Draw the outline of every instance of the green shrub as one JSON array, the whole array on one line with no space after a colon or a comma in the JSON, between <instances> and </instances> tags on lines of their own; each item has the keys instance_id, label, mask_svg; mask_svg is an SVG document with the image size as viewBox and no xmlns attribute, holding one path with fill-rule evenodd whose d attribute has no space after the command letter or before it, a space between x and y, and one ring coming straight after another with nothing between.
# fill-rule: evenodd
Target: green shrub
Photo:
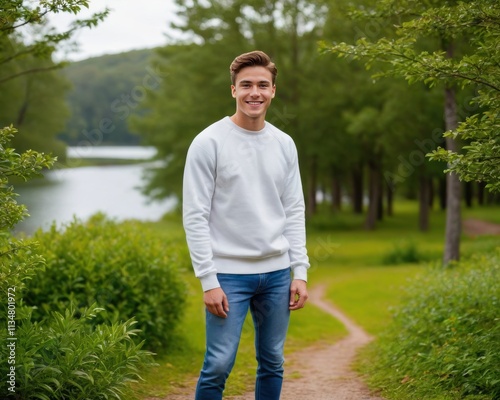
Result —
<instances>
[{"instance_id":1,"label":"green shrub","mask_svg":"<svg viewBox=\"0 0 500 400\"><path fill-rule=\"evenodd\" d=\"M427 256L420 252L416 244L412 241L407 241L402 243L396 243L390 251L386 254L384 256L382 261L384 265L393 265L413 263L418 263L429 260Z\"/></svg>"},{"instance_id":2,"label":"green shrub","mask_svg":"<svg viewBox=\"0 0 500 400\"><path fill-rule=\"evenodd\" d=\"M38 274L29 288L26 298L27 304L38 307L39 311L33 314L35 320L40 320L47 311L57 308L62 311L72 302L79 308L96 303L107 311L93 320L95 324L109 320L114 322L126 321L133 317L137 320L138 340L146 340L145 348L156 350L167 346L177 323L184 310L186 294L186 288L180 274L180 267L184 262L177 249L165 243L156 235L137 222L129 222L117 223L108 219L102 213L94 216L86 223L75 220L63 229L57 229L54 224L48 232L38 231L33 238L40 243L40 251L46 262L45 272Z\"/></svg>"},{"instance_id":3,"label":"green shrub","mask_svg":"<svg viewBox=\"0 0 500 400\"><path fill-rule=\"evenodd\" d=\"M3 247L14 248L15 252L10 253L9 262L0 261L0 288L5 300L1 305L0 320L0 343L0 375L5 378L0 381L0 393L2 398L10 394L12 398L49 400L98 399L112 398L119 399L134 398L129 383L140 379L137 371L152 363L152 354L141 349L142 343L134 343L132 337L138 332L131 327L136 323L132 320L121 323L105 324L95 326L91 322L101 310L94 305L85 310L80 311L76 317L74 308L70 305L64 313L52 312L44 318L43 322L33 322L31 318L32 308L25 305L24 300L30 284L34 282L32 277L44 271L43 259L36 253L37 249L35 243L27 241L19 242L12 240L10 244L2 239Z\"/></svg>"},{"instance_id":4,"label":"green shrub","mask_svg":"<svg viewBox=\"0 0 500 400\"><path fill-rule=\"evenodd\" d=\"M94 326L90 322L102 309L93 306L86 310L77 318L72 308L67 309L64 315L54 312L41 323L31 321L29 307L19 307L18 311L22 316L17 320L16 342L7 341L5 333L0 334L2 343L6 343L15 347L2 346L0 353L2 360L7 360L11 349L14 353L15 364L1 363L0 372L3 377L9 377L0 383L0 393L11 394L20 399L62 400L85 399L135 399L129 383L141 380L138 371L148 365L152 365L152 354L141 349L142 343L136 344L131 337L137 332L131 328L135 321ZM7 375L12 373L11 366L15 367L15 375L11 378ZM15 392L9 383L10 378L15 385Z\"/></svg>"},{"instance_id":5,"label":"green shrub","mask_svg":"<svg viewBox=\"0 0 500 400\"><path fill-rule=\"evenodd\" d=\"M15 176L26 180L40 173L42 168L51 166L55 160L50 157L31 151L20 154L5 146L16 131L12 128L0 129L0 160L2 167L0 174L0 291L3 300L0 305L0 376L0 397L6 398L50 400L103 399L130 399L129 382L139 379L138 370L151 362L151 353L141 350L142 343L136 344L130 339L137 331L132 329L134 321L130 319L122 323L95 326L89 323L100 310L94 305L79 312L79 319L75 315L74 308L70 302L64 313L52 312L50 316L41 316L42 322L32 322L31 314L34 309L25 305L27 287L37 281L32 278L44 276L44 260L36 243L31 240L20 240L12 237L10 231L27 213L26 208L15 201L16 194L9 184L9 177Z\"/></svg>"},{"instance_id":6,"label":"green shrub","mask_svg":"<svg viewBox=\"0 0 500 400\"><path fill-rule=\"evenodd\" d=\"M434 270L418 280L410 289L403 307L396 313L394 321L386 332L376 343L370 360L362 368L372 376L372 383L379 388L384 388L387 396L396 399L500 399L500 251L485 255L477 256L461 263L454 268Z\"/></svg>"}]
</instances>

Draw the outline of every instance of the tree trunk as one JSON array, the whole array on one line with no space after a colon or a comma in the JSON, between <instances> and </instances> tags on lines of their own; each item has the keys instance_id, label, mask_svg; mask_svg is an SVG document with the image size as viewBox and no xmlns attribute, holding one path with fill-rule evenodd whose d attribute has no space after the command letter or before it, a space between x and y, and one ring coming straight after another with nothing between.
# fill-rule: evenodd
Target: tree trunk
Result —
<instances>
[{"instance_id":1,"label":"tree trunk","mask_svg":"<svg viewBox=\"0 0 500 400\"><path fill-rule=\"evenodd\" d=\"M386 191L387 211L387 215L389 216L393 216L393 212L394 194L393 185L392 185L389 183L387 183L386 187Z\"/></svg>"},{"instance_id":2,"label":"tree trunk","mask_svg":"<svg viewBox=\"0 0 500 400\"><path fill-rule=\"evenodd\" d=\"M430 193L430 180L426 176L422 175L419 180L419 229L424 232L428 231L429 227L429 221L430 203L429 199Z\"/></svg>"},{"instance_id":3,"label":"tree trunk","mask_svg":"<svg viewBox=\"0 0 500 400\"><path fill-rule=\"evenodd\" d=\"M24 98L16 119L16 127L21 127L24 123L27 111L28 111L30 94L31 88L31 84L32 80L31 77L27 77L29 78L26 78L26 84Z\"/></svg>"},{"instance_id":4,"label":"tree trunk","mask_svg":"<svg viewBox=\"0 0 500 400\"><path fill-rule=\"evenodd\" d=\"M307 216L311 216L315 214L317 210L316 194L317 188L317 163L316 156L312 156L310 160L309 169L308 179L307 196L307 205L306 210Z\"/></svg>"},{"instance_id":5,"label":"tree trunk","mask_svg":"<svg viewBox=\"0 0 500 400\"><path fill-rule=\"evenodd\" d=\"M341 203L342 193L339 175L336 173L334 168L332 168L331 182L332 206L332 210L335 211L340 211L341 209Z\"/></svg>"},{"instance_id":6,"label":"tree trunk","mask_svg":"<svg viewBox=\"0 0 500 400\"><path fill-rule=\"evenodd\" d=\"M473 188L473 182L465 182L464 187L464 197L465 203L467 208L471 208L473 204L473 197L474 193Z\"/></svg>"},{"instance_id":7,"label":"tree trunk","mask_svg":"<svg viewBox=\"0 0 500 400\"><path fill-rule=\"evenodd\" d=\"M446 176L442 178L439 178L439 197L440 209L444 211L445 209L446 211L446 195L447 191L446 184Z\"/></svg>"},{"instance_id":8,"label":"tree trunk","mask_svg":"<svg viewBox=\"0 0 500 400\"><path fill-rule=\"evenodd\" d=\"M434 184L434 180L431 178L429 178L429 204L430 210L432 210L434 205L435 189Z\"/></svg>"},{"instance_id":9,"label":"tree trunk","mask_svg":"<svg viewBox=\"0 0 500 400\"><path fill-rule=\"evenodd\" d=\"M486 204L491 205L495 204L496 200L496 197L494 193L488 191L486 195Z\"/></svg>"},{"instance_id":10,"label":"tree trunk","mask_svg":"<svg viewBox=\"0 0 500 400\"><path fill-rule=\"evenodd\" d=\"M369 203L367 217L365 221L365 229L370 230L374 230L376 226L376 223L378 215L378 205L380 197L379 195L380 183L380 172L375 162L369 162Z\"/></svg>"},{"instance_id":11,"label":"tree trunk","mask_svg":"<svg viewBox=\"0 0 500 400\"><path fill-rule=\"evenodd\" d=\"M484 188L485 190L485 183L481 182L478 182L477 185L477 200L479 205L484 205L485 203Z\"/></svg>"},{"instance_id":12,"label":"tree trunk","mask_svg":"<svg viewBox=\"0 0 500 400\"><path fill-rule=\"evenodd\" d=\"M352 202L353 210L355 214L363 214L363 167L364 166L360 165L353 168L352 173Z\"/></svg>"},{"instance_id":13,"label":"tree trunk","mask_svg":"<svg viewBox=\"0 0 500 400\"><path fill-rule=\"evenodd\" d=\"M377 218L378 222L383 220L384 212L384 201L383 203L384 196L384 192L383 188L384 188L383 184L382 179L379 178L378 181L379 186L378 191L377 212ZM380 173L379 171L379 175L381 175Z\"/></svg>"},{"instance_id":14,"label":"tree trunk","mask_svg":"<svg viewBox=\"0 0 500 400\"><path fill-rule=\"evenodd\" d=\"M461 184L457 174L453 173L449 173L446 177L446 187L447 191L446 202L446 221L445 246L443 259L443 263L446 267L450 262L459 260L460 256L461 217ZM455 130L458 126L456 106L456 100L455 91L451 88L445 88L445 114L446 130ZM457 152L458 148L457 142L451 137L446 137L446 149L450 151ZM448 54L451 55L451 48L448 48Z\"/></svg>"}]
</instances>

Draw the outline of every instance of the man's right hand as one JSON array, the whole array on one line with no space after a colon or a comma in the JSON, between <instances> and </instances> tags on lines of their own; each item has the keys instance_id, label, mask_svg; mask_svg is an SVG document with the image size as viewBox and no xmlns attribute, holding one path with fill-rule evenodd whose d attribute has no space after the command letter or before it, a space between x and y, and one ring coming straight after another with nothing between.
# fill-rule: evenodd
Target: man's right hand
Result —
<instances>
[{"instance_id":1,"label":"man's right hand","mask_svg":"<svg viewBox=\"0 0 500 400\"><path fill-rule=\"evenodd\" d=\"M208 311L213 314L217 316L222 318L226 318L229 311L229 304L226 296L223 290L219 287L204 292L204 297L203 295L204 302Z\"/></svg>"}]
</instances>

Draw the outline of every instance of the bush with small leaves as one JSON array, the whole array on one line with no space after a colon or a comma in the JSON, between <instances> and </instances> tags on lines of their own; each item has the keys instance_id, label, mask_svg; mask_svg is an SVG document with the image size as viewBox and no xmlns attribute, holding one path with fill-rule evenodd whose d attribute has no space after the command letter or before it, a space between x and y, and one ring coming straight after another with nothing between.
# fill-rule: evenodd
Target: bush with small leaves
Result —
<instances>
[{"instance_id":1,"label":"bush with small leaves","mask_svg":"<svg viewBox=\"0 0 500 400\"><path fill-rule=\"evenodd\" d=\"M421 263L429 260L429 257L422 253L418 248L415 242L411 241L396 243L392 249L384 255L382 261L384 265L393 265L413 263Z\"/></svg>"},{"instance_id":2,"label":"bush with small leaves","mask_svg":"<svg viewBox=\"0 0 500 400\"><path fill-rule=\"evenodd\" d=\"M495 252L481 255L462 262L454 268L434 270L422 277L410 287L405 303L395 314L394 322L375 344L373 356L363 369L371 376L374 386L386 388L388 398L401 399L478 399L491 400L500 398L500 319L498 311L500 307L500 249Z\"/></svg>"},{"instance_id":3,"label":"bush with small leaves","mask_svg":"<svg viewBox=\"0 0 500 400\"><path fill-rule=\"evenodd\" d=\"M30 286L26 296L26 303L39 309L33 313L35 320L40 320L48 311L56 309L63 310L72 302L78 307L87 307L94 303L107 310L92 321L96 323L122 321L132 318L137 319L137 327L141 332L137 334L138 340L145 340L145 347L156 352L168 346L176 325L184 310L186 295L186 287L179 271L189 264L178 245L167 243L139 222L130 221L119 223L109 219L104 214L97 214L85 222L76 220L59 229L54 225L47 232L40 230L33 237L40 245L39 252L45 259L46 267L44 273L38 273Z\"/></svg>"},{"instance_id":4,"label":"bush with small leaves","mask_svg":"<svg viewBox=\"0 0 500 400\"><path fill-rule=\"evenodd\" d=\"M141 349L143 343L134 343L133 337L138 331L132 328L136 321L131 320L120 323L95 325L91 323L102 310L95 305L77 312L71 304L64 313L53 312L42 322L31 322L31 308L20 304L18 310L16 341L8 341L6 331L2 330L0 341L11 346L1 346L0 353L2 360L14 359L14 363L1 362L0 374L8 379L2 379L0 383L0 393L5 395L10 394L19 399L59 400L88 399L136 399L129 383L140 380L139 370L148 365L153 365L151 353Z\"/></svg>"}]
</instances>

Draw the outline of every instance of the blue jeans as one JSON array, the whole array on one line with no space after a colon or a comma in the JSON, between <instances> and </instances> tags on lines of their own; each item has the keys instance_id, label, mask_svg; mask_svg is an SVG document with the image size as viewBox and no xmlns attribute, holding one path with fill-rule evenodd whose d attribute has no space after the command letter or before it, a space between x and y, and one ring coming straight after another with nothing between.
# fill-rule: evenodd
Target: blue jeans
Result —
<instances>
[{"instance_id":1,"label":"blue jeans","mask_svg":"<svg viewBox=\"0 0 500 400\"><path fill-rule=\"evenodd\" d=\"M221 400L226 380L234 364L243 326L249 309L254 323L256 356L258 364L255 391L255 400L279 400L283 380L284 346L290 316L289 303L291 278L289 268L268 273L243 275L235 274L218 274L219 283L227 296L230 310L226 318L220 318L206 311L206 352L203 366L197 386L195 400Z\"/></svg>"}]
</instances>

